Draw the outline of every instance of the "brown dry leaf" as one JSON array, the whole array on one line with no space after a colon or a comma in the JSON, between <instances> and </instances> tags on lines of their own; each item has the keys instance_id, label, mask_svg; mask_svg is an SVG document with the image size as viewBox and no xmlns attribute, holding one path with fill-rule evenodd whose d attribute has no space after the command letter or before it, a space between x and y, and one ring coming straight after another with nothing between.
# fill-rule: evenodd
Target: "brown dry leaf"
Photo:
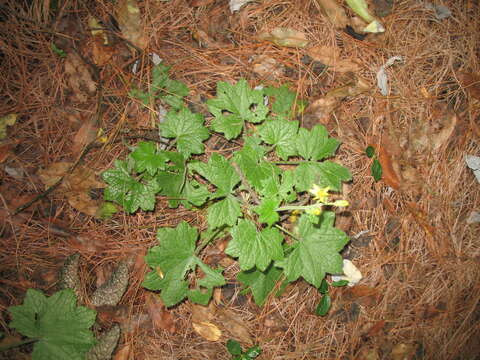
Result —
<instances>
[{"instance_id":1,"label":"brown dry leaf","mask_svg":"<svg viewBox=\"0 0 480 360\"><path fill-rule=\"evenodd\" d=\"M443 145L445 145L452 135L455 129L458 122L458 118L456 114L452 112L447 112L441 116L437 120L438 124L442 128L432 135L431 140L432 146L432 150L435 151L439 150Z\"/></svg>"},{"instance_id":2,"label":"brown dry leaf","mask_svg":"<svg viewBox=\"0 0 480 360\"><path fill-rule=\"evenodd\" d=\"M90 119L83 123L83 124L77 132L73 140L72 152L75 154L81 153L84 147L95 140L98 132L98 127L96 123L93 119Z\"/></svg>"},{"instance_id":3,"label":"brown dry leaf","mask_svg":"<svg viewBox=\"0 0 480 360\"><path fill-rule=\"evenodd\" d=\"M125 344L127 345L123 345L115 354L113 358L113 360L128 360L130 359L131 351L131 345L129 344Z\"/></svg>"},{"instance_id":4,"label":"brown dry leaf","mask_svg":"<svg viewBox=\"0 0 480 360\"><path fill-rule=\"evenodd\" d=\"M176 328L173 316L171 312L166 309L160 297L153 293L146 293L146 305L147 311L151 318L154 328L166 330L172 334L176 333Z\"/></svg>"},{"instance_id":5,"label":"brown dry leaf","mask_svg":"<svg viewBox=\"0 0 480 360\"><path fill-rule=\"evenodd\" d=\"M317 2L323 10L330 21L337 29L342 29L346 27L349 22L344 9L340 6L336 0L316 0Z\"/></svg>"},{"instance_id":6,"label":"brown dry leaf","mask_svg":"<svg viewBox=\"0 0 480 360\"><path fill-rule=\"evenodd\" d=\"M311 48L307 50L308 55L315 60L320 62L328 66L330 70L337 72L356 72L360 70L360 66L352 60L348 59L341 59L341 55L339 50L337 47L329 46L316 46Z\"/></svg>"},{"instance_id":7,"label":"brown dry leaf","mask_svg":"<svg viewBox=\"0 0 480 360\"><path fill-rule=\"evenodd\" d=\"M354 299L357 298L368 296L374 296L378 294L378 290L369 286L365 285L356 285L356 286L349 288L348 291L353 297Z\"/></svg>"},{"instance_id":8,"label":"brown dry leaf","mask_svg":"<svg viewBox=\"0 0 480 360\"><path fill-rule=\"evenodd\" d=\"M395 360L408 360L413 359L416 350L416 346L412 344L407 344L402 343L395 345L392 350L390 355L390 359Z\"/></svg>"},{"instance_id":9,"label":"brown dry leaf","mask_svg":"<svg viewBox=\"0 0 480 360\"><path fill-rule=\"evenodd\" d=\"M142 50L146 48L148 43L147 38L144 32L142 23L140 10L136 0L120 0L117 4L117 20L120 28L124 37L128 40L134 45Z\"/></svg>"},{"instance_id":10,"label":"brown dry leaf","mask_svg":"<svg viewBox=\"0 0 480 360\"><path fill-rule=\"evenodd\" d=\"M461 72L457 74L457 77L461 85L467 92L471 97L475 99L480 100L480 75L473 73Z\"/></svg>"},{"instance_id":11,"label":"brown dry leaf","mask_svg":"<svg viewBox=\"0 0 480 360\"><path fill-rule=\"evenodd\" d=\"M355 360L380 360L380 356L378 350L374 348L373 348L366 347L361 349L355 358Z\"/></svg>"},{"instance_id":12,"label":"brown dry leaf","mask_svg":"<svg viewBox=\"0 0 480 360\"><path fill-rule=\"evenodd\" d=\"M377 322L368 330L368 331L366 335L369 337L371 337L375 336L384 328L385 324L385 320L381 320Z\"/></svg>"},{"instance_id":13,"label":"brown dry leaf","mask_svg":"<svg viewBox=\"0 0 480 360\"><path fill-rule=\"evenodd\" d=\"M314 126L319 123L325 124L329 122L330 116L333 111L340 105L341 99L337 97L326 96L322 96L309 104L303 115L302 124L303 127L310 129Z\"/></svg>"},{"instance_id":14,"label":"brown dry leaf","mask_svg":"<svg viewBox=\"0 0 480 360\"><path fill-rule=\"evenodd\" d=\"M2 163L6 161L12 154L13 156L13 151L12 151L16 145L20 143L20 140L14 140L16 141L11 141L0 143L0 163Z\"/></svg>"},{"instance_id":15,"label":"brown dry leaf","mask_svg":"<svg viewBox=\"0 0 480 360\"><path fill-rule=\"evenodd\" d=\"M215 1L216 0L191 0L190 2L190 6L194 7L198 7L205 6L209 5Z\"/></svg>"},{"instance_id":16,"label":"brown dry leaf","mask_svg":"<svg viewBox=\"0 0 480 360\"><path fill-rule=\"evenodd\" d=\"M114 53L115 47L109 46L109 42L108 37L106 33L96 18L92 16L89 16L88 23L92 37L92 41L88 42L92 50L92 55L94 63L99 66L103 66L109 62L112 57Z\"/></svg>"},{"instance_id":17,"label":"brown dry leaf","mask_svg":"<svg viewBox=\"0 0 480 360\"><path fill-rule=\"evenodd\" d=\"M250 344L254 342L246 325L246 324L237 314L232 311L222 308L224 309L218 309L216 313L215 318L219 324L221 324L222 329L230 334L232 338L236 339L241 342Z\"/></svg>"},{"instance_id":18,"label":"brown dry leaf","mask_svg":"<svg viewBox=\"0 0 480 360\"><path fill-rule=\"evenodd\" d=\"M68 76L68 84L71 89L72 90L77 101L82 102L86 102L89 98L91 96L95 94L97 87L96 83L93 80L88 67L75 52L70 52L67 57L65 63L65 72Z\"/></svg>"},{"instance_id":19,"label":"brown dry leaf","mask_svg":"<svg viewBox=\"0 0 480 360\"><path fill-rule=\"evenodd\" d=\"M400 179L395 170L392 158L384 143L382 146L380 146L378 159L382 167L382 179L384 180L385 184L396 190L398 190L400 186Z\"/></svg>"},{"instance_id":20,"label":"brown dry leaf","mask_svg":"<svg viewBox=\"0 0 480 360\"><path fill-rule=\"evenodd\" d=\"M97 216L97 212L102 203L101 200L91 199L90 194L91 190L106 187L104 183L96 180L94 171L84 166L79 166L73 170L71 174L67 174L59 188L65 195L70 205L79 211L91 216ZM64 175L65 175L73 163L65 162L52 163L48 168L38 170L39 177L44 184L48 188L56 183Z\"/></svg>"},{"instance_id":21,"label":"brown dry leaf","mask_svg":"<svg viewBox=\"0 0 480 360\"><path fill-rule=\"evenodd\" d=\"M253 60L253 72L254 72L263 78L267 80L275 80L283 76L285 71L285 67L281 63L277 62L274 58L264 55L259 55L261 56L256 56Z\"/></svg>"},{"instance_id":22,"label":"brown dry leaf","mask_svg":"<svg viewBox=\"0 0 480 360\"><path fill-rule=\"evenodd\" d=\"M200 322L207 321L207 322L213 319L215 315L216 309L216 308L212 301L208 306L206 306L195 304L191 304L192 318L192 322Z\"/></svg>"},{"instance_id":23,"label":"brown dry leaf","mask_svg":"<svg viewBox=\"0 0 480 360\"><path fill-rule=\"evenodd\" d=\"M294 47L303 48L308 44L308 40L306 36L303 32L290 28L286 27L277 27L272 30L263 32L258 35L259 40L264 41L269 41L279 46L286 47Z\"/></svg>"}]
</instances>

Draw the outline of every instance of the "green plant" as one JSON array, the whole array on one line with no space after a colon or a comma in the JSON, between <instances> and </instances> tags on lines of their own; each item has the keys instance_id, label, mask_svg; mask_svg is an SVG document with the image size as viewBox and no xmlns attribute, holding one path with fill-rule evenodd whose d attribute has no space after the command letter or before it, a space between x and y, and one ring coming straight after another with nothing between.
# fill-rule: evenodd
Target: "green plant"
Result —
<instances>
[{"instance_id":1,"label":"green plant","mask_svg":"<svg viewBox=\"0 0 480 360\"><path fill-rule=\"evenodd\" d=\"M242 347L241 346L237 341L230 339L226 342L227 349L232 356L232 360L247 360L254 359L260 355L261 353L261 349L258 345L250 347L246 351L242 351Z\"/></svg>"},{"instance_id":2,"label":"green plant","mask_svg":"<svg viewBox=\"0 0 480 360\"><path fill-rule=\"evenodd\" d=\"M310 130L300 127L298 121L291 120L296 96L285 87L276 88L252 89L243 78L235 84L221 82L217 83L217 96L207 101L208 108L213 117L208 128L203 116L192 112L184 106L173 106L159 127L162 137L172 139L167 150L161 150L152 142L140 142L124 161L116 160L115 167L102 174L106 182L105 199L120 204L129 214L141 209L154 210L157 194L166 197L171 208L181 205L189 209L195 209L206 213L208 228L199 232L184 221L174 228L163 228L158 231L159 244L148 251L146 261L151 269L142 285L148 289L159 292L167 308L187 299L200 304L208 303L214 287L225 285L222 268L212 268L201 261L202 252L208 244L229 234L231 238L225 253L238 260L241 271L237 278L252 293L256 303L262 305L278 281L293 282L301 277L318 289L326 274L342 273L342 258L339 253L349 240L341 230L334 228L335 213L323 207L348 206L345 200L329 201L330 191L340 192L342 182L351 180L350 172L342 166L326 159L334 155L339 145L338 141L330 137L323 126L317 125ZM205 151L204 143L216 131L229 140L241 139L241 149L225 155L217 153L201 156ZM286 229L291 213L301 213L293 229Z\"/></svg>"},{"instance_id":3,"label":"green plant","mask_svg":"<svg viewBox=\"0 0 480 360\"><path fill-rule=\"evenodd\" d=\"M321 293L322 297L316 309L315 313L319 316L323 316L327 315L330 309L331 305L331 298L329 292L329 285L325 279L323 279L321 284L319 288L319 292ZM341 281L332 282L330 285L334 287L340 287L344 286L348 284L348 280L339 280Z\"/></svg>"},{"instance_id":4,"label":"green plant","mask_svg":"<svg viewBox=\"0 0 480 360\"><path fill-rule=\"evenodd\" d=\"M378 182L382 177L382 172L383 174L382 167L380 161L376 158L375 150L373 146L368 146L365 151L368 158L373 158L373 161L371 167L371 173L375 181Z\"/></svg>"},{"instance_id":5,"label":"green plant","mask_svg":"<svg viewBox=\"0 0 480 360\"><path fill-rule=\"evenodd\" d=\"M96 312L85 307L76 305L77 300L73 290L67 289L58 292L47 298L41 291L28 289L23 305L13 306L8 309L12 317L9 326L30 339L14 345L18 346L29 343L34 343L32 359L84 360L86 352L96 343L93 334L90 329L95 322Z\"/></svg>"}]
</instances>

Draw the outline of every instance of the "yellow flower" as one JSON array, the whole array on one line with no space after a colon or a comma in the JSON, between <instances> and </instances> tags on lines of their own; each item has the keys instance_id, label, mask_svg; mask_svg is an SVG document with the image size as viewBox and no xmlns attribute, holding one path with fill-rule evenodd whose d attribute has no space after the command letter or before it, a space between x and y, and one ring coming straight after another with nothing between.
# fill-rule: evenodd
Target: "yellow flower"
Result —
<instances>
[{"instance_id":1,"label":"yellow flower","mask_svg":"<svg viewBox=\"0 0 480 360\"><path fill-rule=\"evenodd\" d=\"M333 204L334 206L341 207L345 207L349 206L349 202L345 200L336 200Z\"/></svg>"},{"instance_id":2,"label":"yellow flower","mask_svg":"<svg viewBox=\"0 0 480 360\"><path fill-rule=\"evenodd\" d=\"M306 211L306 213L317 216L321 215L322 211L322 208L320 207L313 207L309 209L304 210Z\"/></svg>"},{"instance_id":3,"label":"yellow flower","mask_svg":"<svg viewBox=\"0 0 480 360\"><path fill-rule=\"evenodd\" d=\"M314 200L317 200L322 203L327 203L329 194L327 193L330 191L330 187L321 188L316 184L314 184L312 188L308 191L313 195L314 195Z\"/></svg>"}]
</instances>

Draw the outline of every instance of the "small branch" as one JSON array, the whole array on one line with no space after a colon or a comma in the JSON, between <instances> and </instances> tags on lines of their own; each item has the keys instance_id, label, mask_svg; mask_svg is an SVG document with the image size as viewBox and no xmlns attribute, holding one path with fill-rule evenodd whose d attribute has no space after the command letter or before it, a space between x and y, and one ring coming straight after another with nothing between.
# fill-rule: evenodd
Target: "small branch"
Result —
<instances>
[{"instance_id":1,"label":"small branch","mask_svg":"<svg viewBox=\"0 0 480 360\"><path fill-rule=\"evenodd\" d=\"M25 210L38 201L42 199L48 195L56 189L64 180L68 175L70 175L88 153L92 149L96 146L95 141L86 146L77 160L59 180L42 193L38 194L35 198L20 206L13 212L13 215L16 215Z\"/></svg>"},{"instance_id":2,"label":"small branch","mask_svg":"<svg viewBox=\"0 0 480 360\"><path fill-rule=\"evenodd\" d=\"M0 352L8 350L12 348L13 348L28 344L38 341L40 339L33 338L35 339L29 339L22 341L17 342L10 344L0 346Z\"/></svg>"},{"instance_id":3,"label":"small branch","mask_svg":"<svg viewBox=\"0 0 480 360\"><path fill-rule=\"evenodd\" d=\"M251 187L247 180L245 176L238 165L234 162L232 162L232 165L235 170L239 176L241 180L242 184L249 193L251 196L255 204L260 204L260 201L257 195Z\"/></svg>"}]
</instances>

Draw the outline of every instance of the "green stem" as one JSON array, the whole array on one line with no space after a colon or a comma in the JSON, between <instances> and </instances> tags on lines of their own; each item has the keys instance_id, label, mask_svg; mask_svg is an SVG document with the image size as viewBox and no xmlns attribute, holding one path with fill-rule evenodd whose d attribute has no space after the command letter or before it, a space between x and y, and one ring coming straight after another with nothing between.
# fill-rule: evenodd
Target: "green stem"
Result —
<instances>
[{"instance_id":1,"label":"green stem","mask_svg":"<svg viewBox=\"0 0 480 360\"><path fill-rule=\"evenodd\" d=\"M198 256L203 249L222 232L224 231L224 227L222 227L216 230L210 237L203 241L195 251L195 255Z\"/></svg>"},{"instance_id":2,"label":"green stem","mask_svg":"<svg viewBox=\"0 0 480 360\"><path fill-rule=\"evenodd\" d=\"M304 161L272 161L269 163L277 165L301 165L299 164L306 162Z\"/></svg>"},{"instance_id":3,"label":"green stem","mask_svg":"<svg viewBox=\"0 0 480 360\"><path fill-rule=\"evenodd\" d=\"M6 345L0 346L0 352L8 350L12 348L13 348L28 344L38 341L40 339L32 338L34 339L29 339Z\"/></svg>"},{"instance_id":4,"label":"green stem","mask_svg":"<svg viewBox=\"0 0 480 360\"><path fill-rule=\"evenodd\" d=\"M302 211L310 210L318 208L321 208L324 204L317 203L317 204L310 205L304 206L292 205L288 206L284 206L276 208L275 211L279 212L282 211L289 211L298 210Z\"/></svg>"},{"instance_id":5,"label":"green stem","mask_svg":"<svg viewBox=\"0 0 480 360\"><path fill-rule=\"evenodd\" d=\"M275 224L275 227L279 229L281 231L285 233L294 239L298 241L300 240L292 233L281 226L277 224Z\"/></svg>"}]
</instances>

